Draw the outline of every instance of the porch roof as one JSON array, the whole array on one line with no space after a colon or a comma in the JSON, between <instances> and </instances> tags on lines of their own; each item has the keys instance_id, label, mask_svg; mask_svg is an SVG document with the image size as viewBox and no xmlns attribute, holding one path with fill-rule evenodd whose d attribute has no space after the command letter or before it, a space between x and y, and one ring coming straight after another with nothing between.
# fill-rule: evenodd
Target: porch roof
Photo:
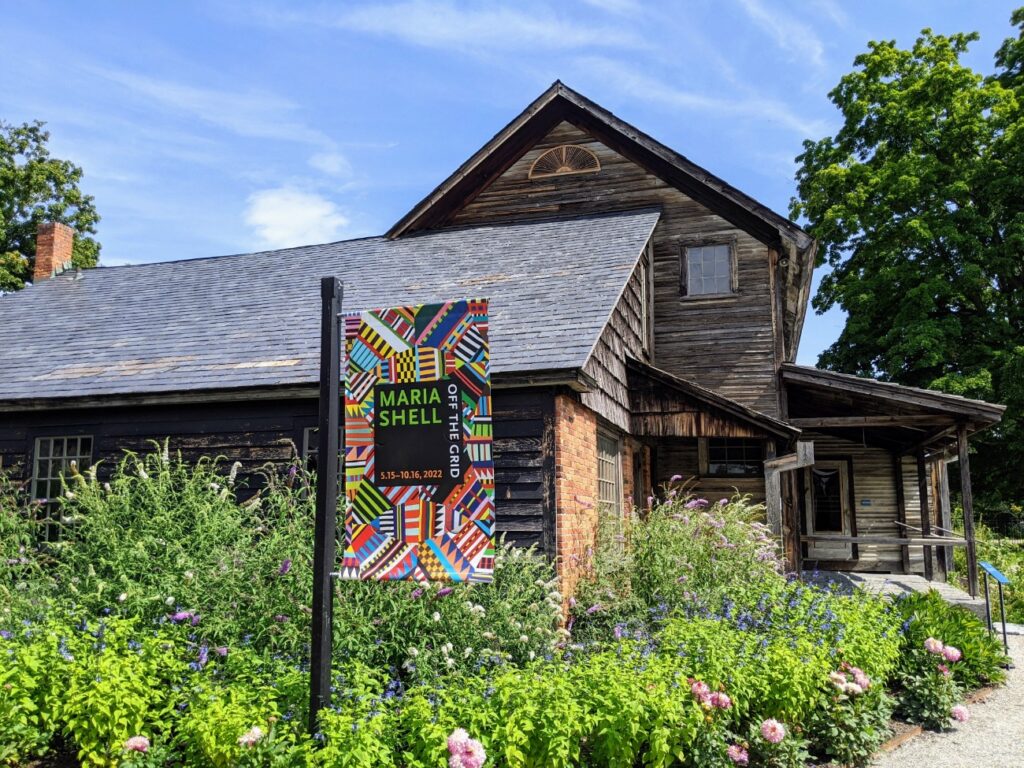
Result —
<instances>
[{"instance_id":1,"label":"porch roof","mask_svg":"<svg viewBox=\"0 0 1024 768\"><path fill-rule=\"evenodd\" d=\"M787 392L790 423L803 429L835 434L907 453L923 450L928 451L943 450L954 441L957 427L964 424L970 432L976 432L1000 422L1005 406L945 393L792 364L782 364L781 373Z\"/></svg>"},{"instance_id":2,"label":"porch roof","mask_svg":"<svg viewBox=\"0 0 1024 768\"><path fill-rule=\"evenodd\" d=\"M627 367L634 432L645 435L698 437L713 436L729 437L768 436L794 441L801 433L800 429L683 378L632 358L627 358Z\"/></svg>"}]
</instances>

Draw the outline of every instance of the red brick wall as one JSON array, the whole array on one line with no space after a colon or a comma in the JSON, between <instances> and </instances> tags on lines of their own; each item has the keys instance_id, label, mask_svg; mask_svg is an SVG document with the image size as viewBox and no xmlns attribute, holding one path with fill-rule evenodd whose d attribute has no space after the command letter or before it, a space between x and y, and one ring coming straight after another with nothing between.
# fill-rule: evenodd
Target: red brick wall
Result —
<instances>
[{"instance_id":1,"label":"red brick wall","mask_svg":"<svg viewBox=\"0 0 1024 768\"><path fill-rule=\"evenodd\" d=\"M64 271L71 264L74 229L62 223L40 223L37 232L36 251L33 275L33 282L49 279L56 273Z\"/></svg>"},{"instance_id":2,"label":"red brick wall","mask_svg":"<svg viewBox=\"0 0 1024 768\"><path fill-rule=\"evenodd\" d=\"M555 401L555 495L557 564L563 595L572 595L588 556L588 550L593 544L597 526L597 416L570 395L557 395Z\"/></svg>"}]
</instances>

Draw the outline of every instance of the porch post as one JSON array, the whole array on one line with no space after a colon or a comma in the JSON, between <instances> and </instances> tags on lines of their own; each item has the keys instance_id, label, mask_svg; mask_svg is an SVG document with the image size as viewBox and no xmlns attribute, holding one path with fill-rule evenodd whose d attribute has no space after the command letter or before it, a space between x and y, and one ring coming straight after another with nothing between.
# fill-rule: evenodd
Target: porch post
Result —
<instances>
[{"instance_id":1,"label":"porch post","mask_svg":"<svg viewBox=\"0 0 1024 768\"><path fill-rule=\"evenodd\" d=\"M922 536L926 538L931 535L930 512L928 502L928 487L924 451L919 451L917 455L917 473L922 532ZM929 582L934 578L932 555L932 546L923 546L924 562L924 576Z\"/></svg>"},{"instance_id":2,"label":"porch post","mask_svg":"<svg viewBox=\"0 0 1024 768\"><path fill-rule=\"evenodd\" d=\"M978 595L978 583L977 560L974 529L973 506L968 450L967 424L959 424L957 431L957 444L959 463L964 521L964 533L967 544L967 559L969 592L973 598Z\"/></svg>"},{"instance_id":3,"label":"porch post","mask_svg":"<svg viewBox=\"0 0 1024 768\"><path fill-rule=\"evenodd\" d=\"M949 483L948 463L945 454L938 465L939 469L939 504L940 526L948 532L952 532L952 525ZM953 548L948 546L942 548L942 556L946 573L952 572L954 567Z\"/></svg>"},{"instance_id":4,"label":"porch post","mask_svg":"<svg viewBox=\"0 0 1024 768\"><path fill-rule=\"evenodd\" d=\"M904 527L907 523L907 518L905 494L905 486L903 468L903 457L897 453L894 457L894 466L897 513L897 519L901 524L899 534L901 538L908 538L909 534L908 529ZM901 562L903 573L910 574L911 570L910 548L908 543L900 546L901 556Z\"/></svg>"}]
</instances>

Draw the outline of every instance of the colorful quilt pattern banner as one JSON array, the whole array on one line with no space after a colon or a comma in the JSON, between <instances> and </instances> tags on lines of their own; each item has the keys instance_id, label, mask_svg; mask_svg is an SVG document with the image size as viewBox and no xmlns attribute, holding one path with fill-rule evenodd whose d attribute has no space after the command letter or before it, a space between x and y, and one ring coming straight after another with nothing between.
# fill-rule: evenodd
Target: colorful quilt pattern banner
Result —
<instances>
[{"instance_id":1,"label":"colorful quilt pattern banner","mask_svg":"<svg viewBox=\"0 0 1024 768\"><path fill-rule=\"evenodd\" d=\"M345 477L346 501L341 575L343 579L490 582L494 570L494 478L487 300L462 300L443 303L367 311L345 316Z\"/></svg>"}]
</instances>

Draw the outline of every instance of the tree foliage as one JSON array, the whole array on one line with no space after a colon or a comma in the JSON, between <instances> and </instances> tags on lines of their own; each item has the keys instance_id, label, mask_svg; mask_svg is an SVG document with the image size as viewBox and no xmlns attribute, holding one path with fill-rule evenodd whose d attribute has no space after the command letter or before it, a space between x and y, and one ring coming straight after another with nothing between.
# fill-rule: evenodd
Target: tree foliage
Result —
<instances>
[{"instance_id":1,"label":"tree foliage","mask_svg":"<svg viewBox=\"0 0 1024 768\"><path fill-rule=\"evenodd\" d=\"M961 62L976 34L938 35L925 28L910 50L900 49L894 41L872 42L829 96L842 115L842 125L835 135L804 143L797 173L798 197L792 201L791 214L805 217L820 245L819 264L830 266L812 303L818 313L839 305L849 316L839 339L819 357L823 367L1005 403L1009 407L1002 425L979 438L976 465L979 495L991 504L1024 498L1024 481L1019 470L1024 460L1024 57L1024 7L1013 13L1012 23L1021 27L1019 37L1007 39L996 55L996 73L986 77Z\"/></svg>"},{"instance_id":2,"label":"tree foliage","mask_svg":"<svg viewBox=\"0 0 1024 768\"><path fill-rule=\"evenodd\" d=\"M36 231L39 223L47 221L66 223L76 231L72 265L83 268L96 266L101 245L91 237L99 220L92 197L81 192L79 185L83 174L81 168L68 161L51 157L48 147L49 134L38 121L14 126L0 120L0 292L17 291L31 280L34 262Z\"/></svg>"}]
</instances>

